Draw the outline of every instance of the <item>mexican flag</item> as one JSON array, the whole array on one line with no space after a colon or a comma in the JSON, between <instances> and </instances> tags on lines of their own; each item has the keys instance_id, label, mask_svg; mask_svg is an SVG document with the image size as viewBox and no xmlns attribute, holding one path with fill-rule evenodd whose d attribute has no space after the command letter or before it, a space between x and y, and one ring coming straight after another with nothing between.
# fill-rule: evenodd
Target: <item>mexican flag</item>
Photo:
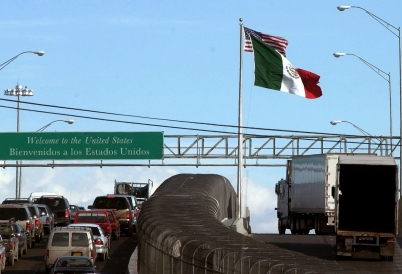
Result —
<instances>
[{"instance_id":1,"label":"mexican flag","mask_svg":"<svg viewBox=\"0 0 402 274\"><path fill-rule=\"evenodd\" d=\"M317 74L301 69L295 69L289 61L285 57L272 47L264 43L250 34L254 51L254 60L255 64L254 73L255 74L254 85L270 89L276 90L293 94L310 99L314 99L320 97L322 94L321 88L317 85L320 78Z\"/></svg>"}]
</instances>

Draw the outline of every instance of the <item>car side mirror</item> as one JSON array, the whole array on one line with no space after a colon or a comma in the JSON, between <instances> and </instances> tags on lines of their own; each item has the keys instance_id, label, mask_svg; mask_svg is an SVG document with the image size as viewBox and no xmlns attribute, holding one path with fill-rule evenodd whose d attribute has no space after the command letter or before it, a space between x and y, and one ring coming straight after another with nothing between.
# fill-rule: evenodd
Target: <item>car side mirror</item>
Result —
<instances>
[{"instance_id":1,"label":"car side mirror","mask_svg":"<svg viewBox=\"0 0 402 274\"><path fill-rule=\"evenodd\" d=\"M89 209L93 209L93 205L88 205L87 209L88 208Z\"/></svg>"}]
</instances>

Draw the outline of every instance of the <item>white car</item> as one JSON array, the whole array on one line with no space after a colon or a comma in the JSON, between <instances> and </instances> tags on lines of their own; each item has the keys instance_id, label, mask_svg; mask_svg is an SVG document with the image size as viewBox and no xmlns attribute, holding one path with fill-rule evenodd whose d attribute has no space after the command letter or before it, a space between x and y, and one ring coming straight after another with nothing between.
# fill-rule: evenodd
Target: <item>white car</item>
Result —
<instances>
[{"instance_id":1,"label":"white car","mask_svg":"<svg viewBox=\"0 0 402 274\"><path fill-rule=\"evenodd\" d=\"M109 252L111 245L111 238L105 234L101 227L97 224L85 223L75 223L67 226L68 227L81 227L90 228L92 231L93 236L96 249L96 251L98 258L102 261L106 260L109 256Z\"/></svg>"}]
</instances>

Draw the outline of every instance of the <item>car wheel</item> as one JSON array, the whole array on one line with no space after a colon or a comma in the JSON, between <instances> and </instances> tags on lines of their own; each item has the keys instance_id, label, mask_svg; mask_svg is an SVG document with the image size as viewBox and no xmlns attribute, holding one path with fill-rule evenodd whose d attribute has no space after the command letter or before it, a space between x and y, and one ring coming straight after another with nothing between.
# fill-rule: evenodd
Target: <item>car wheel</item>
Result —
<instances>
[{"instance_id":1,"label":"car wheel","mask_svg":"<svg viewBox=\"0 0 402 274\"><path fill-rule=\"evenodd\" d=\"M45 266L45 274L50 274L51 269L50 269Z\"/></svg>"},{"instance_id":2,"label":"car wheel","mask_svg":"<svg viewBox=\"0 0 402 274\"><path fill-rule=\"evenodd\" d=\"M32 247L35 247L36 243L35 237L34 239L31 239Z\"/></svg>"},{"instance_id":3,"label":"car wheel","mask_svg":"<svg viewBox=\"0 0 402 274\"><path fill-rule=\"evenodd\" d=\"M27 240L28 244L28 248L32 249L30 248L32 248L32 244L31 237L29 234Z\"/></svg>"},{"instance_id":4,"label":"car wheel","mask_svg":"<svg viewBox=\"0 0 402 274\"><path fill-rule=\"evenodd\" d=\"M24 255L28 253L27 252L28 247L26 242L23 250L24 251L22 251Z\"/></svg>"},{"instance_id":5,"label":"car wheel","mask_svg":"<svg viewBox=\"0 0 402 274\"><path fill-rule=\"evenodd\" d=\"M11 253L8 259L8 264L11 266L15 265L14 264L14 255L12 254Z\"/></svg>"},{"instance_id":6,"label":"car wheel","mask_svg":"<svg viewBox=\"0 0 402 274\"><path fill-rule=\"evenodd\" d=\"M101 255L99 256L101 261L105 261L106 255L106 253L102 253L98 255Z\"/></svg>"},{"instance_id":7,"label":"car wheel","mask_svg":"<svg viewBox=\"0 0 402 274\"><path fill-rule=\"evenodd\" d=\"M132 224L130 227L129 225L127 232L127 236L130 237L133 235L133 229Z\"/></svg>"},{"instance_id":8,"label":"car wheel","mask_svg":"<svg viewBox=\"0 0 402 274\"><path fill-rule=\"evenodd\" d=\"M19 257L22 257L23 255L23 248L19 248L18 252L19 250Z\"/></svg>"}]
</instances>

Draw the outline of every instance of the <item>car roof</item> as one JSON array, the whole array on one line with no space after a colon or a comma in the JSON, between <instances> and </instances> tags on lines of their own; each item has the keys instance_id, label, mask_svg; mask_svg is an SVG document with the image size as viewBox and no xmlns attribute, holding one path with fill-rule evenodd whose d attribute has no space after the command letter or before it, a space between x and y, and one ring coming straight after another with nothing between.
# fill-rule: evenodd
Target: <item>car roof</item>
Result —
<instances>
[{"instance_id":1,"label":"car roof","mask_svg":"<svg viewBox=\"0 0 402 274\"><path fill-rule=\"evenodd\" d=\"M113 209L92 209L90 210L81 210L77 211L77 215L78 213L87 212L100 212L105 213L103 212L113 211Z\"/></svg>"},{"instance_id":2,"label":"car roof","mask_svg":"<svg viewBox=\"0 0 402 274\"><path fill-rule=\"evenodd\" d=\"M99 227L100 229L100 225L99 224L87 223L72 223L74 224L70 224L66 227Z\"/></svg>"},{"instance_id":3,"label":"car roof","mask_svg":"<svg viewBox=\"0 0 402 274\"><path fill-rule=\"evenodd\" d=\"M8 207L6 208L10 207L14 208L27 207L26 205L28 204L15 203L17 204L0 204L0 207Z\"/></svg>"},{"instance_id":4,"label":"car roof","mask_svg":"<svg viewBox=\"0 0 402 274\"><path fill-rule=\"evenodd\" d=\"M87 256L75 256L63 255L65 256L60 256L57 258L58 260L63 259L84 259L84 258L89 260L91 259Z\"/></svg>"}]
</instances>

